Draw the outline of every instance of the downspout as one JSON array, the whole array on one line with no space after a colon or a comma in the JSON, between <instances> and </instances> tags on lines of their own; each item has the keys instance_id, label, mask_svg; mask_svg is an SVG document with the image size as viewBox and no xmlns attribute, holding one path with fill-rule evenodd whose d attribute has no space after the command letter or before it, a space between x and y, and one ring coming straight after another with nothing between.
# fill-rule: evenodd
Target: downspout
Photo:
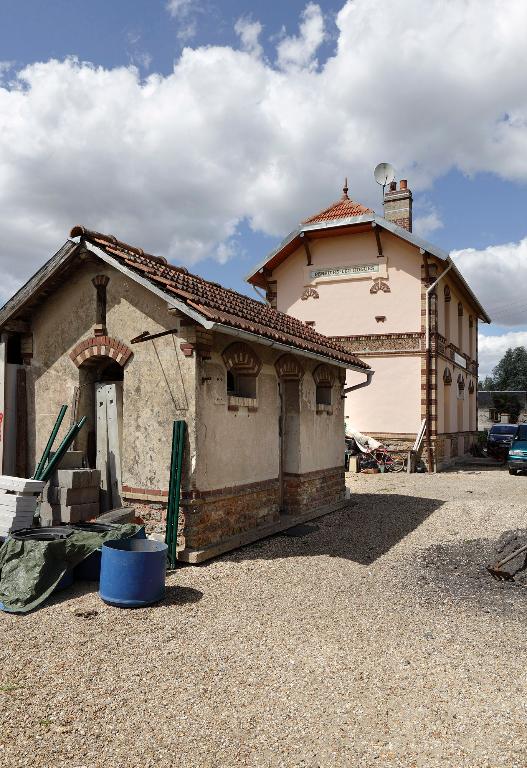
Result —
<instances>
[{"instance_id":1,"label":"downspout","mask_svg":"<svg viewBox=\"0 0 527 768\"><path fill-rule=\"evenodd\" d=\"M345 395L348 393L370 385L373 376L375 372L374 370L368 370L363 372L366 374L366 380L357 384L347 387L343 389L343 394Z\"/></svg>"},{"instance_id":2,"label":"downspout","mask_svg":"<svg viewBox=\"0 0 527 768\"><path fill-rule=\"evenodd\" d=\"M425 388L425 408L426 430L427 443L428 465L428 471L432 472L432 449L431 436L430 391L431 350L430 327L430 297L431 293L442 279L454 265L449 256L449 265L430 286L426 289L425 316Z\"/></svg>"}]
</instances>

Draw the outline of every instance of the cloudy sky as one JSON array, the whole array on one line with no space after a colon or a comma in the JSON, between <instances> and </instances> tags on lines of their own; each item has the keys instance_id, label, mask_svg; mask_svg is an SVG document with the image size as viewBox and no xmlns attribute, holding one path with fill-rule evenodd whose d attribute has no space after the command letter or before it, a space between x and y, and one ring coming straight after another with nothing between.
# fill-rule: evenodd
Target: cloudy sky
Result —
<instances>
[{"instance_id":1,"label":"cloudy sky","mask_svg":"<svg viewBox=\"0 0 527 768\"><path fill-rule=\"evenodd\" d=\"M379 161L390 161L415 192L415 230L452 253L495 322L484 329L480 345L482 375L486 375L509 345L527 344L527 74L527 1L517 0L290 0L286 3L247 0L0 0L0 304L63 243L71 226L78 223L113 234L239 290L248 291L242 276L303 218L338 198L345 174L349 177L351 196L381 212L382 204L371 171Z\"/></svg>"}]
</instances>

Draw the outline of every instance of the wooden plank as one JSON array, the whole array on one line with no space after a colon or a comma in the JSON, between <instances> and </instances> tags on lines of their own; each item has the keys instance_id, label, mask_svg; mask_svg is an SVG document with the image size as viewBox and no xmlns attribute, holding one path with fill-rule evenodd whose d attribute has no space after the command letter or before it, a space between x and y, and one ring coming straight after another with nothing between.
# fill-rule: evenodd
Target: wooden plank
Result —
<instances>
[{"instance_id":1,"label":"wooden plank","mask_svg":"<svg viewBox=\"0 0 527 768\"><path fill-rule=\"evenodd\" d=\"M27 398L26 373L26 369L21 366L16 373L16 475L23 478L27 476Z\"/></svg>"},{"instance_id":2,"label":"wooden plank","mask_svg":"<svg viewBox=\"0 0 527 768\"><path fill-rule=\"evenodd\" d=\"M0 473L4 472L3 471L4 437L4 432L5 426L4 422L5 416L5 378L6 370L5 372L6 358L6 342L0 340Z\"/></svg>"},{"instance_id":3,"label":"wooden plank","mask_svg":"<svg viewBox=\"0 0 527 768\"><path fill-rule=\"evenodd\" d=\"M95 384L96 410L96 468L100 470L101 475L100 486L100 511L104 512L111 508L111 496L108 481L108 439L107 416L107 405L106 384Z\"/></svg>"},{"instance_id":4,"label":"wooden plank","mask_svg":"<svg viewBox=\"0 0 527 768\"><path fill-rule=\"evenodd\" d=\"M78 422L78 416L80 393L80 387L75 385L73 393L70 421L70 428ZM76 445L77 441L75 439L68 450L72 451L76 450Z\"/></svg>"},{"instance_id":5,"label":"wooden plank","mask_svg":"<svg viewBox=\"0 0 527 768\"><path fill-rule=\"evenodd\" d=\"M121 490L122 492L121 471L120 430L122 420L121 413L122 415L122 382L106 384L107 408L108 452L108 463L109 487L111 490L111 498L112 508L117 508L122 506Z\"/></svg>"}]
</instances>

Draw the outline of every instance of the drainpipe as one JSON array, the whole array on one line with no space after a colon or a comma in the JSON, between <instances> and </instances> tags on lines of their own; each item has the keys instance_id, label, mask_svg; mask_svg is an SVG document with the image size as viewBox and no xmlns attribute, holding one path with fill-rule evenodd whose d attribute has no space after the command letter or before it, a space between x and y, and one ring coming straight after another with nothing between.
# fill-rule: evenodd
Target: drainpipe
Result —
<instances>
[{"instance_id":1,"label":"drainpipe","mask_svg":"<svg viewBox=\"0 0 527 768\"><path fill-rule=\"evenodd\" d=\"M370 385L373 376L375 372L374 370L365 371L366 377L367 377L365 381L359 383L343 389L343 394L345 395L348 393Z\"/></svg>"},{"instance_id":2,"label":"drainpipe","mask_svg":"<svg viewBox=\"0 0 527 768\"><path fill-rule=\"evenodd\" d=\"M426 394L425 401L426 401L425 410L428 461L429 472L432 472L432 455L431 432L430 403L430 380L431 358L430 327L430 295L437 285L453 266L453 262L449 259L449 265L430 286L426 289L425 322L425 378Z\"/></svg>"}]
</instances>

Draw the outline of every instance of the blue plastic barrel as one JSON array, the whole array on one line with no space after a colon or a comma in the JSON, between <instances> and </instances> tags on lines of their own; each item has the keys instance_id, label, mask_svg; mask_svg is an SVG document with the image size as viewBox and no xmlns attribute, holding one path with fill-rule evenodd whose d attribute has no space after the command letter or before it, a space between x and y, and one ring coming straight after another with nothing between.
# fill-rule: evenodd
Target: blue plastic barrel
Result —
<instances>
[{"instance_id":1,"label":"blue plastic barrel","mask_svg":"<svg viewBox=\"0 0 527 768\"><path fill-rule=\"evenodd\" d=\"M76 566L74 570L74 576L75 580L86 581L100 581L101 559L101 546L95 551L93 552ZM146 539L146 533L143 526L130 538L142 539ZM95 530L96 525L101 533L103 526L100 524L92 524L90 528L86 523L81 530ZM109 532L115 524L105 524L104 529Z\"/></svg>"},{"instance_id":2,"label":"blue plastic barrel","mask_svg":"<svg viewBox=\"0 0 527 768\"><path fill-rule=\"evenodd\" d=\"M163 542L130 538L122 540L104 542L102 548L100 583L100 596L105 602L118 607L139 607L149 605L164 598L167 551L167 545Z\"/></svg>"}]
</instances>

